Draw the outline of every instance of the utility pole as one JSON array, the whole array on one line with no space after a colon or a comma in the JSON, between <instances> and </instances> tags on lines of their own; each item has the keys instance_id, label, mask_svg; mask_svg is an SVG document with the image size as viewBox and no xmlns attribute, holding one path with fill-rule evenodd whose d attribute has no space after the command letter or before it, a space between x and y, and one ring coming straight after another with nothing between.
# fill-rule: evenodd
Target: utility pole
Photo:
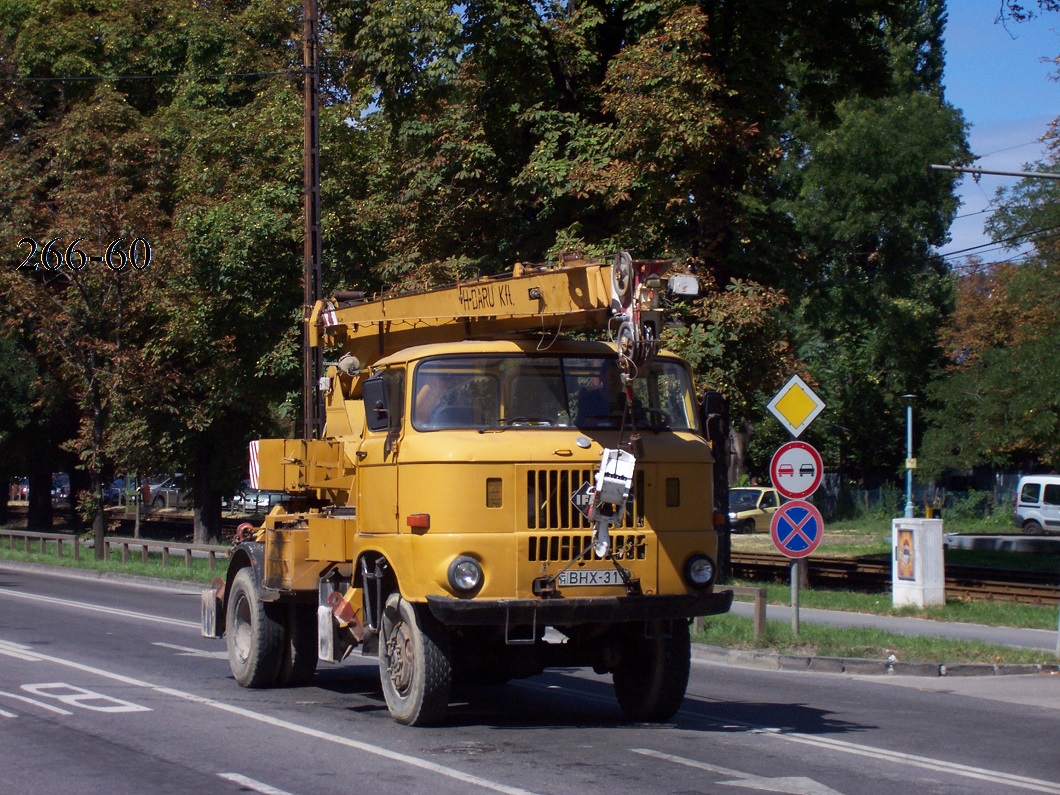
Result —
<instances>
[{"instance_id":1,"label":"utility pole","mask_svg":"<svg viewBox=\"0 0 1060 795\"><path fill-rule=\"evenodd\" d=\"M912 394L906 394L901 396L906 402L906 429L907 433L906 442L906 502L904 512L904 518L909 519L914 518L914 506L912 500L912 485L913 469L915 465L913 457L912 403L916 396Z\"/></svg>"},{"instance_id":2,"label":"utility pole","mask_svg":"<svg viewBox=\"0 0 1060 795\"><path fill-rule=\"evenodd\" d=\"M313 307L322 296L320 216L319 139L319 72L318 61L319 25L317 0L304 0L303 45L304 78L303 83L304 105L304 288L303 334L303 434L305 439L321 438L323 425L320 380L322 374L322 354L319 348L310 347L309 322Z\"/></svg>"}]
</instances>

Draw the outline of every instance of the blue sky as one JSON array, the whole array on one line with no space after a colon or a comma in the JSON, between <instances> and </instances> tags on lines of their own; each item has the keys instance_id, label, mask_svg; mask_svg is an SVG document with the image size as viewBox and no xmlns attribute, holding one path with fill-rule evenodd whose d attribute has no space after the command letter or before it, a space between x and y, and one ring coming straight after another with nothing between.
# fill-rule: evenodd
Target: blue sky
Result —
<instances>
[{"instance_id":1,"label":"blue sky","mask_svg":"<svg viewBox=\"0 0 1060 795\"><path fill-rule=\"evenodd\" d=\"M972 152L981 158L974 164L988 170L1019 170L1044 156L1044 148L1038 141L1054 118L1060 115L1060 84L1051 78L1059 71L1053 60L1060 55L1060 13L1046 13L1028 22L1003 26L994 22L1001 0L950 0L945 38L946 58L944 81L947 100L962 111L969 126L969 141ZM963 204L951 229L951 242L940 250L944 255L990 242L982 228L989 215L988 209L997 189L1014 185L1016 178L983 175L977 185L971 176L964 176L958 191ZM970 252L989 260L1007 256L990 247ZM949 260L956 265L964 258L962 254Z\"/></svg>"}]
</instances>

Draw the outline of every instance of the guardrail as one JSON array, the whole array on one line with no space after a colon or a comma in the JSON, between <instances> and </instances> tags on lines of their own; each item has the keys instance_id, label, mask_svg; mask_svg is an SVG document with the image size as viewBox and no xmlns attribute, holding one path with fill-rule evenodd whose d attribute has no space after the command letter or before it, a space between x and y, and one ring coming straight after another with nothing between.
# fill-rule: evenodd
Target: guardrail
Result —
<instances>
[{"instance_id":1,"label":"guardrail","mask_svg":"<svg viewBox=\"0 0 1060 795\"><path fill-rule=\"evenodd\" d=\"M718 590L731 590L735 596L752 596L754 601L753 622L753 636L755 641L759 640L765 628L766 616L766 589L762 587L755 587L728 585L718 587ZM703 629L704 617L695 617L693 624L693 630L700 633Z\"/></svg>"},{"instance_id":2,"label":"guardrail","mask_svg":"<svg viewBox=\"0 0 1060 795\"><path fill-rule=\"evenodd\" d=\"M120 551L122 564L128 564L132 551L139 550L141 561L146 564L152 551L161 551L163 567L169 565L171 555L174 551L183 554L186 567L190 568L196 552L207 558L210 570L217 569L217 557L228 553L230 547L221 545L195 544L145 539L106 537L104 541L104 560L110 560L116 548ZM80 560L83 547L92 548L91 543L86 543L76 534L51 533L0 529L0 540L7 539L9 549L15 549L17 539L21 539L21 545L27 554L39 546L40 554L48 554L48 543L54 543L57 557L62 559L65 546L71 548L74 560Z\"/></svg>"}]
</instances>

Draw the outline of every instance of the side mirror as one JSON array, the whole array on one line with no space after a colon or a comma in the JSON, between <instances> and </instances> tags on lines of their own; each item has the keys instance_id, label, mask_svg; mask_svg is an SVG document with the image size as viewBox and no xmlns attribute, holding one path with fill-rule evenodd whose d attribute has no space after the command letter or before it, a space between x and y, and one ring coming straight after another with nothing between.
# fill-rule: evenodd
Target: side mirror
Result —
<instances>
[{"instance_id":1,"label":"side mirror","mask_svg":"<svg viewBox=\"0 0 1060 795\"><path fill-rule=\"evenodd\" d=\"M362 387L362 391L366 414L366 425L370 431L387 431L390 423L389 397L386 385L381 377L375 377L365 381Z\"/></svg>"}]
</instances>

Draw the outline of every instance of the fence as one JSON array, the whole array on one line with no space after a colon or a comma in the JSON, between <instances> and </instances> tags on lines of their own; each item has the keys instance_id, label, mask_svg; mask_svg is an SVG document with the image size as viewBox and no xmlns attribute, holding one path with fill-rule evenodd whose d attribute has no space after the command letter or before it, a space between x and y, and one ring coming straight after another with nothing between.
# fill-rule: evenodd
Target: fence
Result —
<instances>
[{"instance_id":1,"label":"fence","mask_svg":"<svg viewBox=\"0 0 1060 795\"><path fill-rule=\"evenodd\" d=\"M161 551L163 566L167 566L174 551L183 555L186 567L190 568L195 554L207 558L210 570L217 569L217 557L228 553L230 546L198 544L141 539L106 537L104 541L104 560L110 560L116 547L120 551L122 564L127 564L133 551L138 550L142 563L147 563L152 551ZM86 546L77 534L48 533L33 531L21 531L0 529L0 541L7 538L7 547L13 551L19 538L23 551L29 553L39 547L40 554L48 554L48 544L54 543L57 557L62 559L65 547L71 548L74 560L81 560L81 549Z\"/></svg>"}]
</instances>

